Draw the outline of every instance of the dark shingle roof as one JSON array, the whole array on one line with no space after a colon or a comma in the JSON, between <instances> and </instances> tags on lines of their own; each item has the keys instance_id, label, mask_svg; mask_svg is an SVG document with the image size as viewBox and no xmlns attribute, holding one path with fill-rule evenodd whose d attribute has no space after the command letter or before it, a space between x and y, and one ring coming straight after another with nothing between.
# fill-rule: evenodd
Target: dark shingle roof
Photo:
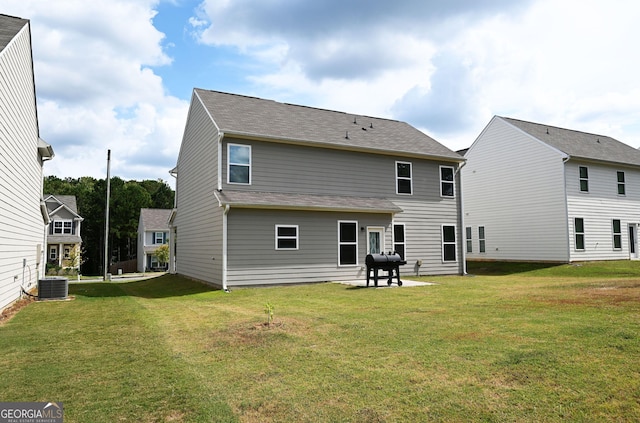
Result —
<instances>
[{"instance_id":1,"label":"dark shingle roof","mask_svg":"<svg viewBox=\"0 0 640 423\"><path fill-rule=\"evenodd\" d=\"M607 136L566 129L509 118L501 117L502 119L543 142L559 150L573 158L609 162L636 166L640 166L640 150Z\"/></svg>"},{"instance_id":2,"label":"dark shingle roof","mask_svg":"<svg viewBox=\"0 0 640 423\"><path fill-rule=\"evenodd\" d=\"M193 91L201 100L220 130L229 135L321 146L321 147L394 154L443 159L449 161L464 161L462 157L412 126L404 122L295 105L252 97L199 89Z\"/></svg>"},{"instance_id":3,"label":"dark shingle roof","mask_svg":"<svg viewBox=\"0 0 640 423\"><path fill-rule=\"evenodd\" d=\"M171 209L156 209L142 208L141 213L143 227L145 231L169 231L168 223L168 219L172 211Z\"/></svg>"},{"instance_id":4,"label":"dark shingle roof","mask_svg":"<svg viewBox=\"0 0 640 423\"><path fill-rule=\"evenodd\" d=\"M227 190L214 193L221 204L227 204L237 207L248 207L280 209L299 209L325 211L329 210L336 211L383 213L395 213L403 210L389 200L381 198L336 196L322 195L242 191Z\"/></svg>"},{"instance_id":5,"label":"dark shingle roof","mask_svg":"<svg viewBox=\"0 0 640 423\"><path fill-rule=\"evenodd\" d=\"M0 14L0 51L2 51L17 34L29 21L25 19L15 17L2 14Z\"/></svg>"},{"instance_id":6,"label":"dark shingle roof","mask_svg":"<svg viewBox=\"0 0 640 423\"><path fill-rule=\"evenodd\" d=\"M74 213L78 215L77 203L75 195L59 195L45 194L44 197L47 207L49 214L60 207L60 203L64 205ZM56 198L57 202L53 202L53 201L50 197Z\"/></svg>"}]
</instances>

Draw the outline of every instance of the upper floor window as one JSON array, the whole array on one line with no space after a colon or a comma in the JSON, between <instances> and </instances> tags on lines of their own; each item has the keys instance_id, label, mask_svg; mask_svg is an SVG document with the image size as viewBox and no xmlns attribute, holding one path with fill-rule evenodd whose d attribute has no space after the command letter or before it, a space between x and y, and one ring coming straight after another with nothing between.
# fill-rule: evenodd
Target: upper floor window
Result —
<instances>
[{"instance_id":1,"label":"upper floor window","mask_svg":"<svg viewBox=\"0 0 640 423\"><path fill-rule=\"evenodd\" d=\"M453 197L455 192L454 185L454 168L447 166L440 166L440 174L441 196L448 196Z\"/></svg>"},{"instance_id":2,"label":"upper floor window","mask_svg":"<svg viewBox=\"0 0 640 423\"><path fill-rule=\"evenodd\" d=\"M585 166L581 166L579 167L579 171L580 191L583 192L589 192L589 187L588 168Z\"/></svg>"},{"instance_id":3,"label":"upper floor window","mask_svg":"<svg viewBox=\"0 0 640 423\"><path fill-rule=\"evenodd\" d=\"M165 234L164 232L155 232L154 235L154 244L164 244L166 239Z\"/></svg>"},{"instance_id":4,"label":"upper floor window","mask_svg":"<svg viewBox=\"0 0 640 423\"><path fill-rule=\"evenodd\" d=\"M397 194L412 194L412 164L409 162L402 162L396 161L396 190Z\"/></svg>"},{"instance_id":5,"label":"upper floor window","mask_svg":"<svg viewBox=\"0 0 640 423\"><path fill-rule=\"evenodd\" d=\"M66 235L70 235L75 234L74 222L70 220L54 220L50 228L50 234Z\"/></svg>"},{"instance_id":6,"label":"upper floor window","mask_svg":"<svg viewBox=\"0 0 640 423\"><path fill-rule=\"evenodd\" d=\"M251 146L234 144L228 144L228 167L227 172L228 178L228 183L243 184L251 185Z\"/></svg>"},{"instance_id":7,"label":"upper floor window","mask_svg":"<svg viewBox=\"0 0 640 423\"><path fill-rule=\"evenodd\" d=\"M617 191L618 195L624 195L626 194L625 183L625 175L624 171L617 171Z\"/></svg>"}]
</instances>

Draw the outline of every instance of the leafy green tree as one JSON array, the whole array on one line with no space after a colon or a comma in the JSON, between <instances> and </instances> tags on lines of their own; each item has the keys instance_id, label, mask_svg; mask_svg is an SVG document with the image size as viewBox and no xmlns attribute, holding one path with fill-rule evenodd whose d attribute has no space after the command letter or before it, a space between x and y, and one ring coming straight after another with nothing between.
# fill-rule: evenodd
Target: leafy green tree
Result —
<instances>
[{"instance_id":1,"label":"leafy green tree","mask_svg":"<svg viewBox=\"0 0 640 423\"><path fill-rule=\"evenodd\" d=\"M170 255L169 249L169 245L168 244L164 244L159 247L156 250L154 254L158 260L159 263L164 264L168 263Z\"/></svg>"}]
</instances>

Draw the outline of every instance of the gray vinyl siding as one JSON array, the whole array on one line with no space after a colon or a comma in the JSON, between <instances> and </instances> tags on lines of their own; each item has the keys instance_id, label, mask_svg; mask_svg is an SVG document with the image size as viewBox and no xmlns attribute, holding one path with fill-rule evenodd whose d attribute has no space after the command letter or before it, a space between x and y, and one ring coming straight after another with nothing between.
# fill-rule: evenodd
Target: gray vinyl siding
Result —
<instances>
[{"instance_id":1,"label":"gray vinyl siding","mask_svg":"<svg viewBox=\"0 0 640 423\"><path fill-rule=\"evenodd\" d=\"M217 130L201 104L195 96L192 100L178 160L176 186L177 196L176 200L177 212L174 222L177 234L176 269L177 273L196 279L216 283L221 280L222 270L221 250L222 246L222 210L219 206L214 194L217 181Z\"/></svg>"},{"instance_id":2,"label":"gray vinyl siding","mask_svg":"<svg viewBox=\"0 0 640 423\"><path fill-rule=\"evenodd\" d=\"M229 242L228 247L228 286L239 286L313 282L359 279L366 279L365 262L367 243L366 226L385 227L385 247L391 246L391 214L340 213L300 211L243 209L237 208L230 211L228 217ZM338 221L357 221L358 245L358 264L354 266L338 266ZM275 225L298 225L299 245L298 250L275 250Z\"/></svg>"},{"instance_id":3,"label":"gray vinyl siding","mask_svg":"<svg viewBox=\"0 0 640 423\"><path fill-rule=\"evenodd\" d=\"M464 185L464 224L473 228L473 252L466 255L468 259L555 261L565 262L569 260L568 246L567 205L564 189L563 154L547 146L499 118L494 118L480 135L466 154L467 164L462 170ZM478 226L485 226L486 253L479 253Z\"/></svg>"},{"instance_id":4,"label":"gray vinyl siding","mask_svg":"<svg viewBox=\"0 0 640 423\"><path fill-rule=\"evenodd\" d=\"M439 177L439 165L447 165L456 168L457 164L396 156L365 153L268 142L242 140L233 138L223 141L223 189L329 195L398 198L407 197L424 200L440 200ZM252 185L227 184L227 143L250 145L252 153ZM412 174L413 195L396 195L396 161L412 162Z\"/></svg>"},{"instance_id":5,"label":"gray vinyl siding","mask_svg":"<svg viewBox=\"0 0 640 423\"><path fill-rule=\"evenodd\" d=\"M628 259L630 255L629 249L628 228L629 223L635 225L640 223L640 170L634 168L590 163L571 160L566 165L566 177L568 205L568 221L570 232L570 247L571 261L604 260ZM584 234L585 246L584 251L576 251L575 246L575 234L574 221L575 217L584 219ZM615 218L621 221L621 228L622 248L614 251L613 242L612 222ZM589 193L579 191L579 166L587 166L589 175ZM617 171L624 171L626 194L622 196L617 194Z\"/></svg>"},{"instance_id":6,"label":"gray vinyl siding","mask_svg":"<svg viewBox=\"0 0 640 423\"><path fill-rule=\"evenodd\" d=\"M26 25L0 53L0 134L0 310L19 298L21 285L27 289L37 285L38 274L43 267L36 264L38 252L45 247L45 229L43 217L40 211L40 199L42 195L42 164L37 152L38 138L38 131L32 68L29 27ZM26 259L26 267L23 267L23 259Z\"/></svg>"}]
</instances>

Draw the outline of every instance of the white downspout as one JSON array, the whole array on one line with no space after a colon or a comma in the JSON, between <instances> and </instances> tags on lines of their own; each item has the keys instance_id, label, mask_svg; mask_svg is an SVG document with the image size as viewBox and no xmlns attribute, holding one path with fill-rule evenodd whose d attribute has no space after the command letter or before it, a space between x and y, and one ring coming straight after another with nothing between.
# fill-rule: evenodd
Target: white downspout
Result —
<instances>
[{"instance_id":1,"label":"white downspout","mask_svg":"<svg viewBox=\"0 0 640 423\"><path fill-rule=\"evenodd\" d=\"M567 262L571 263L571 249L570 226L569 219L567 190L566 169L566 163L571 159L571 155L567 155L562 159L563 175L563 180L564 201L565 213L566 235L567 257Z\"/></svg>"},{"instance_id":2,"label":"white downspout","mask_svg":"<svg viewBox=\"0 0 640 423\"><path fill-rule=\"evenodd\" d=\"M463 189L463 185L461 169L466 165L466 161L459 164L456 174L459 174L460 204L461 233L462 235L460 244L461 248L462 266L462 274L467 276L466 253L466 230L464 216L465 215L464 210Z\"/></svg>"},{"instance_id":3,"label":"white downspout","mask_svg":"<svg viewBox=\"0 0 640 423\"><path fill-rule=\"evenodd\" d=\"M222 161L223 163L222 156L223 153L222 148L222 140L225 135L223 131L220 131L218 136L217 155L217 166L218 170L217 175L217 189L219 192L222 191Z\"/></svg>"},{"instance_id":4,"label":"white downspout","mask_svg":"<svg viewBox=\"0 0 640 423\"><path fill-rule=\"evenodd\" d=\"M222 288L224 292L230 292L227 286L227 242L228 238L227 233L227 216L230 209L229 203L224 207L223 218L223 225L222 232L223 230L222 251Z\"/></svg>"}]
</instances>

